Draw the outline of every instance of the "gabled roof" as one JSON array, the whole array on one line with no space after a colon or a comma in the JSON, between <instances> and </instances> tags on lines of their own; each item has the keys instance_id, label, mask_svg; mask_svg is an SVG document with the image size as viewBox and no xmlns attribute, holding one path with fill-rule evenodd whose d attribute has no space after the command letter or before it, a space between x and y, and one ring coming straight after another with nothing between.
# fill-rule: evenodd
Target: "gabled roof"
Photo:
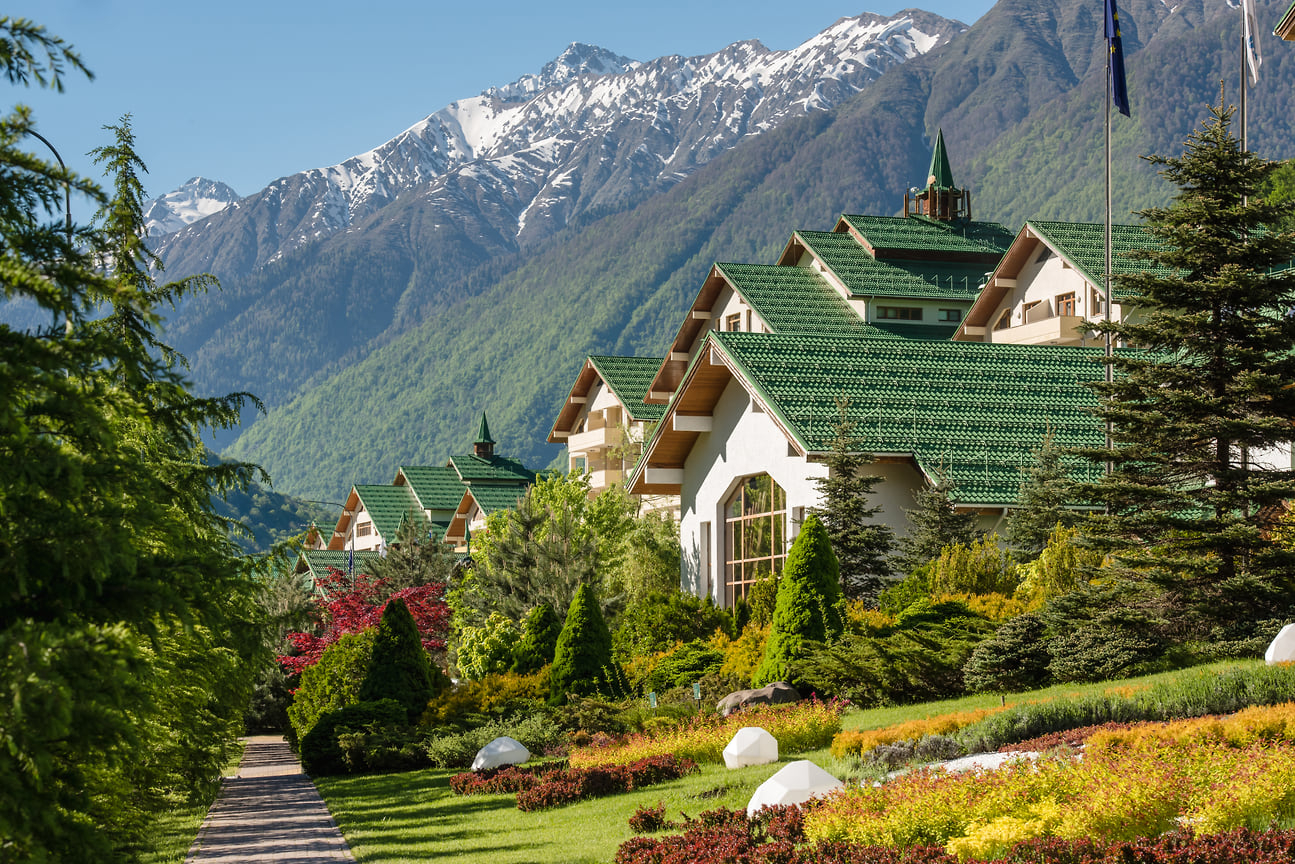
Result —
<instances>
[{"instance_id":1,"label":"gabled roof","mask_svg":"<svg viewBox=\"0 0 1295 864\"><path fill-rule=\"evenodd\" d=\"M426 510L453 510L461 499L463 492L463 484L454 468L446 466L401 466L394 481L395 485L407 484L420 505Z\"/></svg>"},{"instance_id":2,"label":"gabled roof","mask_svg":"<svg viewBox=\"0 0 1295 864\"><path fill-rule=\"evenodd\" d=\"M466 543L469 521L474 505L486 515L503 510L510 510L516 507L520 498L525 494L526 490L520 486L506 485L478 485L467 487L452 519L446 528L443 537L446 542Z\"/></svg>"},{"instance_id":3,"label":"gabled roof","mask_svg":"<svg viewBox=\"0 0 1295 864\"><path fill-rule=\"evenodd\" d=\"M872 330L820 274L807 268L727 263L718 263L714 266L774 333L816 333L838 335L864 335Z\"/></svg>"},{"instance_id":4,"label":"gabled roof","mask_svg":"<svg viewBox=\"0 0 1295 864\"><path fill-rule=\"evenodd\" d=\"M1012 233L997 223L964 220L942 221L921 216L893 217L853 215L841 215L834 231L852 233L875 258L923 258L974 261L993 263L1005 252L1012 240Z\"/></svg>"},{"instance_id":5,"label":"gabled roof","mask_svg":"<svg viewBox=\"0 0 1295 864\"><path fill-rule=\"evenodd\" d=\"M396 539L402 521L411 516L426 525L426 516L409 486L381 485L357 485L352 488L371 518L376 532L389 543Z\"/></svg>"},{"instance_id":6,"label":"gabled roof","mask_svg":"<svg viewBox=\"0 0 1295 864\"><path fill-rule=\"evenodd\" d=\"M827 269L853 297L899 297L919 299L974 299L989 267L977 262L933 262L875 259L850 232L802 231L794 233L778 262L783 265L794 265L802 249L808 252Z\"/></svg>"},{"instance_id":7,"label":"gabled roof","mask_svg":"<svg viewBox=\"0 0 1295 864\"><path fill-rule=\"evenodd\" d=\"M603 381L625 410L632 422L654 422L660 419L665 406L658 404L647 404L644 400L654 377L662 363L662 358L592 355L588 356L558 414L547 438L551 443L562 443L571 430L596 382Z\"/></svg>"},{"instance_id":8,"label":"gabled roof","mask_svg":"<svg viewBox=\"0 0 1295 864\"><path fill-rule=\"evenodd\" d=\"M519 461L499 456L483 457L471 455L450 458L448 465L455 471L462 482L467 484L482 483L529 484L534 482L535 473L527 468Z\"/></svg>"},{"instance_id":9,"label":"gabled roof","mask_svg":"<svg viewBox=\"0 0 1295 864\"><path fill-rule=\"evenodd\" d=\"M692 364L631 481L631 492L673 491L647 481L651 469L681 469L699 433L675 430L672 414L708 414L730 381L737 379L751 392L797 450L810 457L830 450L839 397L846 397L862 450L880 456L910 456L928 476L946 475L956 484L961 504L998 507L1015 503L1024 468L1036 463L1034 455L1050 432L1060 446L1101 446L1103 428L1089 412L1097 400L1083 382L1102 379L1101 351L1079 348L868 338L843 338L714 332Z\"/></svg>"},{"instance_id":10,"label":"gabled roof","mask_svg":"<svg viewBox=\"0 0 1295 864\"><path fill-rule=\"evenodd\" d=\"M312 580L312 584L327 574L329 567L347 573L351 553L344 550L303 550L300 554L295 569L296 573L306 575ZM354 551L354 568L357 573L369 573L368 564L380 557L378 552L370 550Z\"/></svg>"},{"instance_id":11,"label":"gabled roof","mask_svg":"<svg viewBox=\"0 0 1295 864\"><path fill-rule=\"evenodd\" d=\"M1010 288L1010 284L1000 284L1000 280L1013 280L1035 256L1042 243L1103 295L1105 288L1105 226L1101 223L1080 223L1045 221L1028 221L1018 233L958 329L961 334L968 327L988 327L990 318ZM1112 225L1112 274L1117 277L1121 275L1148 272L1170 276L1170 269L1157 266L1148 261L1129 257L1134 250L1159 247L1161 243L1141 225ZM1114 294L1117 301L1127 301L1129 297L1116 282Z\"/></svg>"}]
</instances>

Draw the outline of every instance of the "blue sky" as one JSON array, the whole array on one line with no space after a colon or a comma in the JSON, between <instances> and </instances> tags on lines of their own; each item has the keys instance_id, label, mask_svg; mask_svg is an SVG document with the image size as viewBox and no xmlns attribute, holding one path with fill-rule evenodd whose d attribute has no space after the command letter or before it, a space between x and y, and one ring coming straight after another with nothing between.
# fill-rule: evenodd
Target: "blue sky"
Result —
<instances>
[{"instance_id":1,"label":"blue sky","mask_svg":"<svg viewBox=\"0 0 1295 864\"><path fill-rule=\"evenodd\" d=\"M74 45L97 78L69 77L64 94L10 86L3 107L22 102L32 107L38 127L75 171L98 177L85 152L106 142L102 127L131 112L139 150L150 171L144 182L150 195L163 194L197 174L226 182L242 195L251 194L278 177L339 162L382 143L449 102L537 71L573 40L595 44L642 61L667 54L704 55L738 40L756 38L774 50L793 47L843 17L868 11L890 15L914 3L878 2L859 7L829 0L798 0L794 3L670 0L631 4L567 0L449 4L436 0L369 0L365 3L286 0L10 0L4 14L29 18ZM991 0L935 0L921 7L971 24L993 5Z\"/></svg>"}]
</instances>

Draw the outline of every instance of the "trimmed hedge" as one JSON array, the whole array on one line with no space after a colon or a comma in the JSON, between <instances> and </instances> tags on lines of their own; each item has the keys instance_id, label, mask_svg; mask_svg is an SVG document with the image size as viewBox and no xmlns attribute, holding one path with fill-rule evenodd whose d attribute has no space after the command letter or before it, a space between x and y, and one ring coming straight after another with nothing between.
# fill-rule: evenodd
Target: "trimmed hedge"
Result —
<instances>
[{"instance_id":1,"label":"trimmed hedge","mask_svg":"<svg viewBox=\"0 0 1295 864\"><path fill-rule=\"evenodd\" d=\"M371 702L360 702L322 714L300 742L300 753L303 769L309 774L325 774L346 773L348 767L338 739L341 733L360 731L368 729L403 726L406 721L406 708L392 698Z\"/></svg>"}]
</instances>

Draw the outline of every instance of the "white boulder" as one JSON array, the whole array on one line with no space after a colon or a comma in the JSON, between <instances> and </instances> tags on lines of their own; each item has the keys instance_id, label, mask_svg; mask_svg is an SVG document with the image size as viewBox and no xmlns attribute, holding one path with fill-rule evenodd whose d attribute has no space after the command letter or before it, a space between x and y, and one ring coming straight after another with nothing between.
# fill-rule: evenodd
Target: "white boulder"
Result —
<instances>
[{"instance_id":1,"label":"white boulder","mask_svg":"<svg viewBox=\"0 0 1295 864\"><path fill-rule=\"evenodd\" d=\"M1270 665L1286 662L1295 662L1295 624L1286 624L1270 644L1265 653L1266 663Z\"/></svg>"},{"instance_id":2,"label":"white boulder","mask_svg":"<svg viewBox=\"0 0 1295 864\"><path fill-rule=\"evenodd\" d=\"M759 727L744 727L736 733L722 752L726 766L730 769L773 763L778 761L778 744L776 739L767 731Z\"/></svg>"},{"instance_id":3,"label":"white boulder","mask_svg":"<svg viewBox=\"0 0 1295 864\"><path fill-rule=\"evenodd\" d=\"M768 806L793 804L798 805L813 798L819 797L843 788L843 783L809 760L799 760L788 764L757 788L748 804L747 815L752 818L760 809Z\"/></svg>"},{"instance_id":4,"label":"white boulder","mask_svg":"<svg viewBox=\"0 0 1295 864\"><path fill-rule=\"evenodd\" d=\"M511 737L503 736L493 740L478 751L471 766L471 771L482 771L509 765L525 763L530 758L530 754L526 747Z\"/></svg>"}]
</instances>

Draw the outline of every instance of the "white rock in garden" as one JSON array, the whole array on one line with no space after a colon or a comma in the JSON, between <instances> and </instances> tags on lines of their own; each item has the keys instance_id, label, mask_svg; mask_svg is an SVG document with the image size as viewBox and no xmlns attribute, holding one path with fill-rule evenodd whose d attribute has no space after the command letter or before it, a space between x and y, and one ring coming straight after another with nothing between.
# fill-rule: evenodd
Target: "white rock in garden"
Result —
<instances>
[{"instance_id":1,"label":"white rock in garden","mask_svg":"<svg viewBox=\"0 0 1295 864\"><path fill-rule=\"evenodd\" d=\"M799 760L788 764L757 788L748 804L747 815L752 818L760 809L768 806L793 804L798 805L813 798L819 797L843 788L843 783L809 760Z\"/></svg>"},{"instance_id":2,"label":"white rock in garden","mask_svg":"<svg viewBox=\"0 0 1295 864\"><path fill-rule=\"evenodd\" d=\"M493 740L478 751L470 769L476 771L482 771L508 765L525 763L530 758L530 754L526 747L511 737L503 736Z\"/></svg>"},{"instance_id":3,"label":"white rock in garden","mask_svg":"<svg viewBox=\"0 0 1295 864\"><path fill-rule=\"evenodd\" d=\"M1265 660L1269 665L1286 662L1295 662L1295 624L1289 624L1284 626L1268 647L1265 653Z\"/></svg>"},{"instance_id":4,"label":"white rock in garden","mask_svg":"<svg viewBox=\"0 0 1295 864\"><path fill-rule=\"evenodd\" d=\"M773 763L778 761L778 744L776 739L767 731L759 727L744 727L735 734L723 751L723 755L726 766L730 769Z\"/></svg>"}]
</instances>

